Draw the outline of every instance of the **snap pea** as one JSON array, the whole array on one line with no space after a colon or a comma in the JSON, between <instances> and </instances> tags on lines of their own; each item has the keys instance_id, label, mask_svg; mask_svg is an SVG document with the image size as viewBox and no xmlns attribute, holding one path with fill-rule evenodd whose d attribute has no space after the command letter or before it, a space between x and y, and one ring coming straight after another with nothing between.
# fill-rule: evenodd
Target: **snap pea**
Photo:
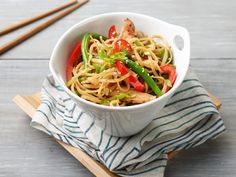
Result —
<instances>
[{"instance_id":1,"label":"snap pea","mask_svg":"<svg viewBox=\"0 0 236 177\"><path fill-rule=\"evenodd\" d=\"M154 53L159 57L163 57L164 53L165 53L165 49L164 48L161 48L157 49Z\"/></svg>"},{"instance_id":2,"label":"snap pea","mask_svg":"<svg viewBox=\"0 0 236 177\"><path fill-rule=\"evenodd\" d=\"M140 76L148 85L153 91L156 95L160 96L163 95L163 94L153 79L145 69L136 63L129 59L126 59L124 60L126 65L132 70Z\"/></svg>"},{"instance_id":3,"label":"snap pea","mask_svg":"<svg viewBox=\"0 0 236 177\"><path fill-rule=\"evenodd\" d=\"M121 93L119 94L114 96L110 98L107 98L102 100L102 104L107 105L111 102L109 101L117 100L121 100L125 98L129 98L132 96L129 94L125 93Z\"/></svg>"},{"instance_id":4,"label":"snap pea","mask_svg":"<svg viewBox=\"0 0 236 177\"><path fill-rule=\"evenodd\" d=\"M121 93L119 94L114 96L108 99L108 100L112 101L113 100L121 100L122 99L131 97L129 94L125 93Z\"/></svg>"},{"instance_id":5,"label":"snap pea","mask_svg":"<svg viewBox=\"0 0 236 177\"><path fill-rule=\"evenodd\" d=\"M99 39L100 37L100 36L105 40L108 38L106 37L105 37L99 34L95 33L87 33L83 36L82 43L82 50L81 48L82 52L82 55L84 63L84 67L87 68L88 66L88 57L89 59L88 53L88 49L90 38L91 36L96 39Z\"/></svg>"}]
</instances>

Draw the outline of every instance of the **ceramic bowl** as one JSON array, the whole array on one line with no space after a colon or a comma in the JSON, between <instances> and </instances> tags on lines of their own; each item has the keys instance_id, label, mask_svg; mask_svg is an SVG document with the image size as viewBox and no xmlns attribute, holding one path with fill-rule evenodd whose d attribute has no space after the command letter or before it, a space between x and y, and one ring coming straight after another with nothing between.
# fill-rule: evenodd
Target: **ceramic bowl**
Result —
<instances>
[{"instance_id":1,"label":"ceramic bowl","mask_svg":"<svg viewBox=\"0 0 236 177\"><path fill-rule=\"evenodd\" d=\"M115 136L120 136L120 137L132 135L140 131L148 125L158 114L181 84L188 70L190 59L190 44L189 33L185 28L164 22L156 18L141 14L124 12L119 12L117 13L108 13L94 16L77 23L65 32L58 41L52 53L49 64L50 70L54 78L65 91L83 111L93 118L95 125L104 130L108 134ZM122 107L112 107L96 104L81 98L69 90L66 85L66 76L65 78L66 65L68 58L73 48L78 41L81 41L82 36L87 32L95 32L106 36L110 26L115 24L119 30L123 21L127 17L131 19L134 23L136 28L148 35L161 34L167 41L172 49L174 57L174 63L176 66L177 78L172 89L162 96L149 102L137 105ZM176 45L176 37L181 38L183 45L182 49Z\"/></svg>"}]
</instances>

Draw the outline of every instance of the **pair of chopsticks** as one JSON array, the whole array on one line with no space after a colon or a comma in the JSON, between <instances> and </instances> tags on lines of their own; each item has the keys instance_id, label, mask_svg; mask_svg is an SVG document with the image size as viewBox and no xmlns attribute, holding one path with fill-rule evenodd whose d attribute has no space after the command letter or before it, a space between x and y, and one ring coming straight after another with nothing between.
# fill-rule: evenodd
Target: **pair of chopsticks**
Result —
<instances>
[{"instance_id":1,"label":"pair of chopsticks","mask_svg":"<svg viewBox=\"0 0 236 177\"><path fill-rule=\"evenodd\" d=\"M0 47L0 55L6 52L12 48L16 46L44 29L48 27L60 19L64 17L80 7L81 6L87 2L89 1L87 0L81 0L78 2L77 0L73 0L69 2L68 3L40 14L12 25L3 29L0 29L0 36L1 36L8 33L27 25L32 23L38 20L43 18L70 7L70 8L49 19L46 21L34 27L28 31L19 36L5 44L1 46Z\"/></svg>"}]
</instances>

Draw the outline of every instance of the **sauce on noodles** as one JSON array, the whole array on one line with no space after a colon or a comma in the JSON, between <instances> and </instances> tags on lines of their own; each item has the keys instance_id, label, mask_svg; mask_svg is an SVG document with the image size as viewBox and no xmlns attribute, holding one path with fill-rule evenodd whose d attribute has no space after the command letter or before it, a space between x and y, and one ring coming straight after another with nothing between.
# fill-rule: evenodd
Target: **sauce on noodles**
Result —
<instances>
[{"instance_id":1,"label":"sauce on noodles","mask_svg":"<svg viewBox=\"0 0 236 177\"><path fill-rule=\"evenodd\" d=\"M156 98L167 92L174 84L176 77L176 72L175 67L173 64L173 56L171 48L163 37L159 35L148 36L141 32L136 30L132 21L128 18L123 21L122 29L117 33L116 28L113 24L108 31L108 38L94 33L87 33L85 34L81 43L79 42L73 51L68 61L66 70L67 80L67 85L70 90L82 98L95 103L111 106L126 106L144 103Z\"/></svg>"}]
</instances>

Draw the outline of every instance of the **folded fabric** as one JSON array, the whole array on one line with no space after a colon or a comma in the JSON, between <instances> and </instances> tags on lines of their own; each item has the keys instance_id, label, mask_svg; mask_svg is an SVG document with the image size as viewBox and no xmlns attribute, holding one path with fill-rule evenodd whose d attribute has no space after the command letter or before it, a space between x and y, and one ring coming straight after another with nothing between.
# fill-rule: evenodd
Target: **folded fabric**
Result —
<instances>
[{"instance_id":1,"label":"folded fabric","mask_svg":"<svg viewBox=\"0 0 236 177\"><path fill-rule=\"evenodd\" d=\"M94 125L94 120L85 113L76 105L62 88L56 83L50 74L43 82L41 104L34 116L31 123L33 127L45 132L55 138L73 146L81 149L97 160L104 164L107 168L121 176L125 176L162 177L164 174L164 170L167 164L167 153L173 151L191 148L203 143L207 140L215 138L225 130L224 124L216 108L205 90L193 72L189 71L187 76L178 90L174 94L166 105L152 122L147 127L137 134L129 137L114 137L105 133L105 132Z\"/></svg>"}]
</instances>

